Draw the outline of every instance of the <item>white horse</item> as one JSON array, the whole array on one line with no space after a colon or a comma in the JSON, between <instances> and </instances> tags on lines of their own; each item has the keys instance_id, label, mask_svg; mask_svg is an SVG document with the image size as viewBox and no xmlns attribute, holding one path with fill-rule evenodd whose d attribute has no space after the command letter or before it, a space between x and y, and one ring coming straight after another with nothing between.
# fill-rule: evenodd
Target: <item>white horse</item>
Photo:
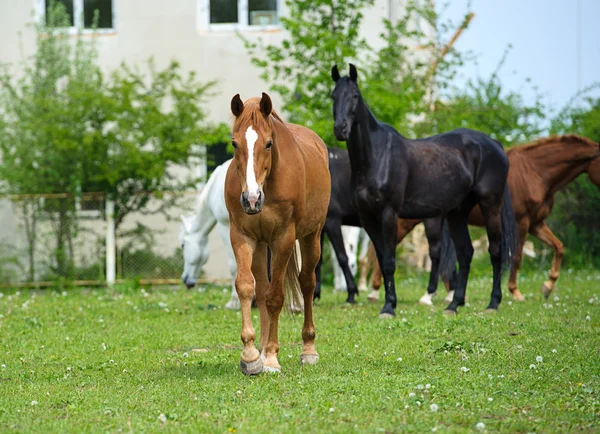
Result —
<instances>
[{"instance_id":1,"label":"white horse","mask_svg":"<svg viewBox=\"0 0 600 434\"><path fill-rule=\"evenodd\" d=\"M237 271L236 264L230 241L229 217L224 198L225 175L232 160L231 159L216 167L199 195L196 214L189 216L181 216L182 224L180 230L180 240L182 244L184 263L184 270L182 276L183 283L189 288L193 287L202 268L208 260L209 254L208 235L216 224L227 253L229 269L232 281L231 299L224 307L235 311L240 309L240 303L235 287L235 280Z\"/></svg>"}]
</instances>

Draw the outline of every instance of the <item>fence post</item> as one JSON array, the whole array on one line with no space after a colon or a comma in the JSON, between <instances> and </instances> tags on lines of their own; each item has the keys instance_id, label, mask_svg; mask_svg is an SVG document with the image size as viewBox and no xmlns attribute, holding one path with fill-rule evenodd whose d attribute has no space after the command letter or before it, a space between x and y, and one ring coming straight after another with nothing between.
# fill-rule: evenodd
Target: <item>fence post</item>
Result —
<instances>
[{"instance_id":1,"label":"fence post","mask_svg":"<svg viewBox=\"0 0 600 434\"><path fill-rule=\"evenodd\" d=\"M114 202L107 196L105 200L106 222L107 226L106 233L106 281L108 286L112 286L114 284L116 275L116 255L115 232L114 209Z\"/></svg>"}]
</instances>

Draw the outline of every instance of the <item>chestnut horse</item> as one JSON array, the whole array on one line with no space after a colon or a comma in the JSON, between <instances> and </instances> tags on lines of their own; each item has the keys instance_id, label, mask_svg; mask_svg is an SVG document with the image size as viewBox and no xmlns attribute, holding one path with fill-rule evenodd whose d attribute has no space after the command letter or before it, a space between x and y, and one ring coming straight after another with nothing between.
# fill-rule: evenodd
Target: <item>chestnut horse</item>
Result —
<instances>
[{"instance_id":1,"label":"chestnut horse","mask_svg":"<svg viewBox=\"0 0 600 434\"><path fill-rule=\"evenodd\" d=\"M554 253L549 279L543 283L541 290L544 296L548 297L553 290L559 274L564 251L562 242L556 237L545 222L554 204L554 195L582 173L587 173L592 183L600 188L600 144L583 137L575 135L564 135L540 139L530 144L513 147L507 151L510 166L508 178L518 230L519 242L518 251L514 258L514 265L509 278L509 288L515 300L521 301L525 300L517 285L517 275L522 257L523 247L528 233L552 248ZM377 263L374 249L371 244L368 256L374 267L372 282L373 288L378 289L381 284L381 272ZM469 224L483 227L483 220L480 209L476 207L469 216ZM412 227L397 233L400 241L412 228Z\"/></svg>"},{"instance_id":2,"label":"chestnut horse","mask_svg":"<svg viewBox=\"0 0 600 434\"><path fill-rule=\"evenodd\" d=\"M277 358L279 350L278 335L278 321L286 296L304 302L304 322L302 330L303 347L300 357L301 363L314 364L319 360L315 346L315 329L312 316L312 303L316 280L315 269L320 257L320 237L325 222L330 196L330 180L326 145L317 134L305 127L284 122L273 109L270 97L263 92L262 98L252 98L243 103L238 93L231 101L231 110L234 116L232 143L234 150L233 162L228 169L225 182L225 199L230 219L230 238L237 265L236 289L241 303L242 323L241 339L243 343L240 365L243 374L252 375L264 372L280 372L281 368ZM251 317L251 303L254 292L260 313L260 343L258 351L254 344L256 336ZM267 248L271 249L271 278L269 283L267 269ZM302 264L298 273L298 245Z\"/></svg>"}]
</instances>

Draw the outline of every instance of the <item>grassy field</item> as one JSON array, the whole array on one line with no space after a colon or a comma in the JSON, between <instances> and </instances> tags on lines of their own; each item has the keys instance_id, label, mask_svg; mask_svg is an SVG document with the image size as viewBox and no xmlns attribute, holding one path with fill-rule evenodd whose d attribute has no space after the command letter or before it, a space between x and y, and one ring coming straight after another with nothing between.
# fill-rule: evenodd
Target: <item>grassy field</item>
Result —
<instances>
[{"instance_id":1,"label":"grassy field","mask_svg":"<svg viewBox=\"0 0 600 434\"><path fill-rule=\"evenodd\" d=\"M358 306L344 306L344 295L325 288L324 298L316 308L317 348L321 357L318 365L303 368L299 365L301 317L284 315L280 331L282 373L248 378L239 372L240 339L240 313L222 310L229 291L214 286L193 291L123 287L112 290L28 291L5 291L0 299L0 432L333 432L600 432L600 272L564 271L557 292L548 300L542 300L539 289L546 275L530 270L520 280L527 302L514 304L506 295L497 315L481 314L489 299L490 279L487 273L474 273L467 295L468 304L455 319L442 316L443 300L438 296L435 309L415 305L425 286L426 274L412 274L399 280L397 318L383 321L377 317L381 304L368 304L364 294Z\"/></svg>"}]
</instances>

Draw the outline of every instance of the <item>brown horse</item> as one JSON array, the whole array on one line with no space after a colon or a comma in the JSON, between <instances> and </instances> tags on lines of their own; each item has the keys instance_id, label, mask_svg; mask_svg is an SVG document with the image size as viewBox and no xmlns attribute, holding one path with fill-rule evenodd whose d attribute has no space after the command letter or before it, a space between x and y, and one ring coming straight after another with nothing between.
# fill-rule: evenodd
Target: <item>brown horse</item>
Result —
<instances>
[{"instance_id":1,"label":"brown horse","mask_svg":"<svg viewBox=\"0 0 600 434\"><path fill-rule=\"evenodd\" d=\"M315 330L312 315L312 301L316 281L315 268L320 257L320 235L325 222L330 194L330 181L327 147L317 134L305 127L284 122L272 108L271 98L263 92L262 99L252 98L243 103L238 93L231 101L231 109L234 116L233 135L234 159L227 172L225 183L225 199L230 219L230 237L237 265L236 289L241 303L242 323L241 339L243 343L240 366L245 375L253 375L262 372L281 372L277 356L279 351L278 334L278 322L285 298L293 297L304 302L303 347L300 358L302 363L313 364L318 360L315 344ZM257 351L254 342L256 337L251 318L251 303L254 292L260 312L260 345ZM269 283L267 269L267 247L271 250L271 279ZM299 246L302 265L298 275L297 248Z\"/></svg>"},{"instance_id":2,"label":"brown horse","mask_svg":"<svg viewBox=\"0 0 600 434\"><path fill-rule=\"evenodd\" d=\"M530 144L513 147L507 151L510 166L508 179L519 235L519 252L514 258L514 265L509 280L509 288L515 300L521 301L525 300L517 285L517 275L522 257L523 246L528 233L554 249L554 256L548 280L542 284L542 293L546 298L551 294L558 278L564 251L562 243L544 222L553 208L555 194L582 173L587 173L591 181L600 188L600 144L583 137L575 135L564 135L541 139ZM378 290L381 284L381 273L372 244L370 244L367 263L371 263L373 267L372 282L373 289ZM398 227L398 243L407 235L418 222L414 220L407 220ZM483 226L483 220L480 209L475 207L469 217L469 224L476 226ZM421 304L432 304L427 294L420 299ZM366 266L361 268L361 273L369 272ZM378 293L369 297L376 298ZM448 282L444 283L449 288Z\"/></svg>"}]
</instances>

